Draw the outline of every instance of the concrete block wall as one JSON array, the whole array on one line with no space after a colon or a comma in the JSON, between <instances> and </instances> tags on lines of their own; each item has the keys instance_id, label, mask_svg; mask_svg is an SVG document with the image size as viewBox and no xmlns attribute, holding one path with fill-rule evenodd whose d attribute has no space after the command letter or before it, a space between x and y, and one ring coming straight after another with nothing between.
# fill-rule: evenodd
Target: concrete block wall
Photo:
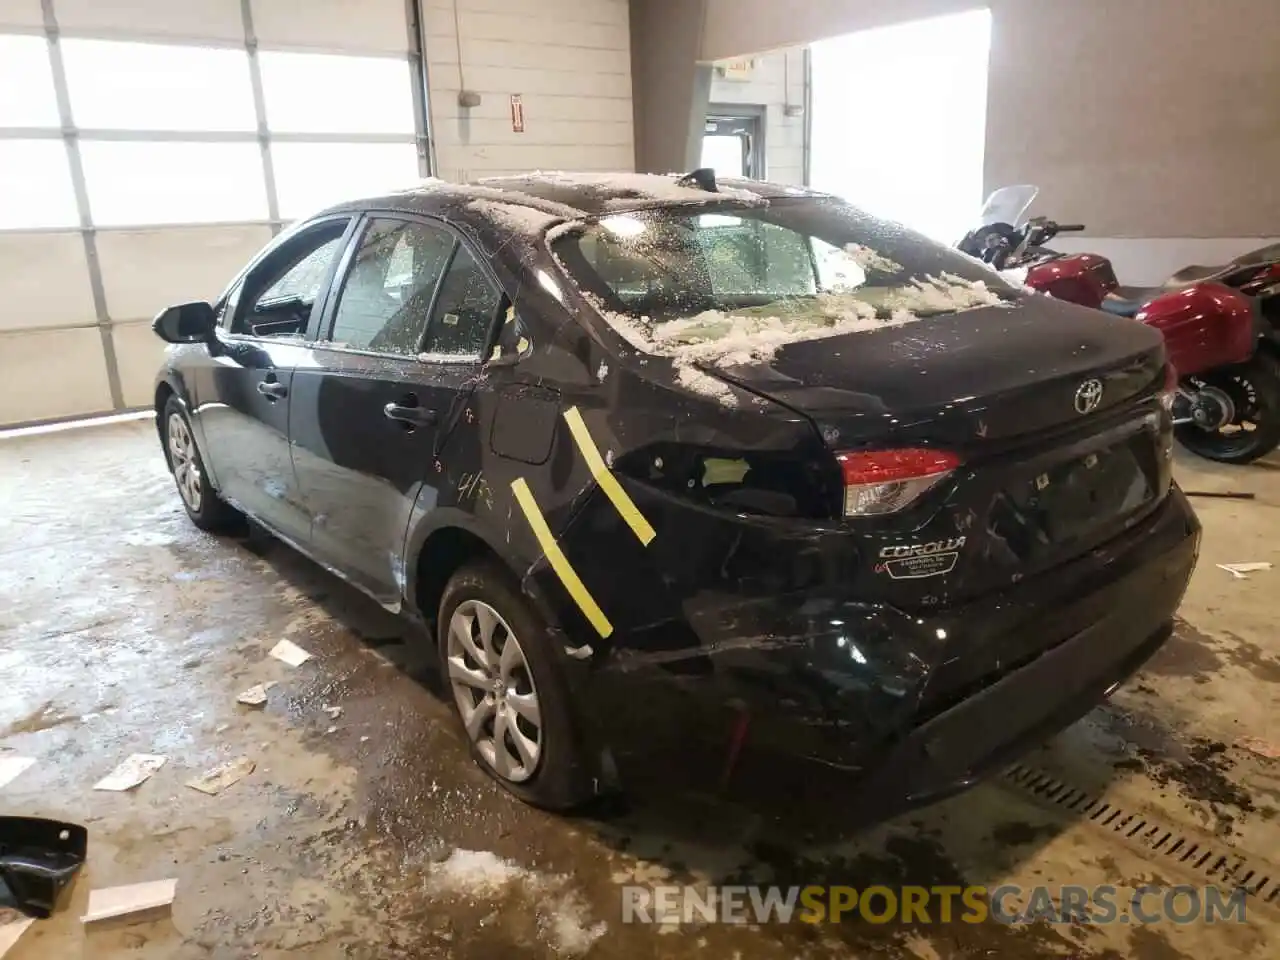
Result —
<instances>
[{"instance_id":1,"label":"concrete block wall","mask_svg":"<svg viewBox=\"0 0 1280 960\"><path fill-rule=\"evenodd\" d=\"M532 170L631 171L635 169L628 0L455 0L421 0L430 91L430 113L438 176L453 181ZM464 85L482 96L480 105L469 109L458 106L458 92ZM513 131L511 95L519 95L523 103L524 132Z\"/></svg>"},{"instance_id":2,"label":"concrete block wall","mask_svg":"<svg viewBox=\"0 0 1280 960\"><path fill-rule=\"evenodd\" d=\"M791 48L752 57L754 64L749 77L740 80L726 78L720 69L713 70L710 97L710 104L742 104L762 106L766 109L765 134L766 153L764 178L776 182L800 185L804 183L805 169L804 144L806 125L805 116L788 117L785 112L786 104L803 105L805 100L804 48Z\"/></svg>"}]
</instances>

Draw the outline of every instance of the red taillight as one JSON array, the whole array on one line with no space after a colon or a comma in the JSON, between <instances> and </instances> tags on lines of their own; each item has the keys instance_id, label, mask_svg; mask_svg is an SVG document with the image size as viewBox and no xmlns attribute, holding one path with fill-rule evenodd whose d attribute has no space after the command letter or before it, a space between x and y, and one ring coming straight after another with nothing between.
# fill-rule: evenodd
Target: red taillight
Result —
<instances>
[{"instance_id":1,"label":"red taillight","mask_svg":"<svg viewBox=\"0 0 1280 960\"><path fill-rule=\"evenodd\" d=\"M958 466L961 460L951 452L922 449L884 450L845 452L837 455L846 485L892 482L919 478L935 474L948 472Z\"/></svg>"},{"instance_id":2,"label":"red taillight","mask_svg":"<svg viewBox=\"0 0 1280 960\"><path fill-rule=\"evenodd\" d=\"M961 464L959 457L951 452L917 448L888 450L850 451L836 454L842 473L845 490L844 515L848 517L886 514L901 510L939 482Z\"/></svg>"}]
</instances>

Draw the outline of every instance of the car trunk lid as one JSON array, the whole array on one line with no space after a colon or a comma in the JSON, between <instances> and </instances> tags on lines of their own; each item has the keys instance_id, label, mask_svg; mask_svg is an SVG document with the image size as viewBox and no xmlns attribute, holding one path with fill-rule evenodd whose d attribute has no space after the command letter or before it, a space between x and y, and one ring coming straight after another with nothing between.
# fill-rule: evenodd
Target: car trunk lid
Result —
<instances>
[{"instance_id":1,"label":"car trunk lid","mask_svg":"<svg viewBox=\"0 0 1280 960\"><path fill-rule=\"evenodd\" d=\"M995 445L1079 422L1085 416L1104 414L1160 387L1164 354L1160 334L1142 325L1044 297L1027 297L1012 305L981 307L898 325L787 344L768 362L741 364L706 371L809 416L829 441L851 446L916 441L956 446ZM1085 387L1090 380L1100 381L1101 395L1093 397L1096 387Z\"/></svg>"}]
</instances>

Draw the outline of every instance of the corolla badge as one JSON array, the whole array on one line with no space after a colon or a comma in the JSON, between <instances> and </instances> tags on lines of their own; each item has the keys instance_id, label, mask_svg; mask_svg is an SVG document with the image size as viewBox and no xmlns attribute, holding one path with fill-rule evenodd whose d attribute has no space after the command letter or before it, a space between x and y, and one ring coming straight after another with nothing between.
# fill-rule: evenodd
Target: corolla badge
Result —
<instances>
[{"instance_id":1,"label":"corolla badge","mask_svg":"<svg viewBox=\"0 0 1280 960\"><path fill-rule=\"evenodd\" d=\"M1104 390L1102 382L1094 377L1081 383L1076 391L1074 399L1074 406L1077 413L1084 415L1094 411L1100 404Z\"/></svg>"}]
</instances>

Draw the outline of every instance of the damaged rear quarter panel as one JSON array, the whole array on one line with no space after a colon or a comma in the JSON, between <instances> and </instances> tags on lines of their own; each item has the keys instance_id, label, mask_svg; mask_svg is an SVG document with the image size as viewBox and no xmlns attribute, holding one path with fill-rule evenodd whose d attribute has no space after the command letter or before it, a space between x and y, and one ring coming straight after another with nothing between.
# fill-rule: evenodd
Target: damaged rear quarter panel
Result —
<instances>
[{"instance_id":1,"label":"damaged rear quarter panel","mask_svg":"<svg viewBox=\"0 0 1280 960\"><path fill-rule=\"evenodd\" d=\"M575 571L611 621L616 635L626 634L640 626L679 615L679 610L662 601L662 583L669 576L653 565L653 556L594 478L590 460L571 430L565 415L575 410L585 428L586 440L600 463L627 489L626 475L613 468L626 460L645 457L645 451L675 445L732 458L744 450L802 451L817 441L807 421L790 415L768 416L759 407L734 412L702 398L688 398L621 367L590 388L563 386L551 451L545 463L521 472L548 525ZM550 592L565 593L542 550L532 543L529 574L547 580ZM666 522L665 514L653 522L658 539L667 544L679 543L689 532ZM600 637L577 611L567 618L604 650L617 638ZM512 516L512 535L527 544L524 518L518 504ZM595 369L609 361L595 349L581 360Z\"/></svg>"}]
</instances>

